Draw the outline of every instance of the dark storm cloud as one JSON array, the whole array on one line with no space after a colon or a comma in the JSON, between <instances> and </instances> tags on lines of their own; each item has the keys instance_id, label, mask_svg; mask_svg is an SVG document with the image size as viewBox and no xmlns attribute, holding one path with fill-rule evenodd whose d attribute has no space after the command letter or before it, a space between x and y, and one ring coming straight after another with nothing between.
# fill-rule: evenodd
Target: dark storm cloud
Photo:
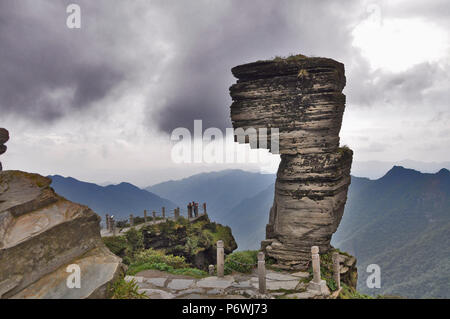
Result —
<instances>
[{"instance_id":1,"label":"dark storm cloud","mask_svg":"<svg viewBox=\"0 0 450 319\"><path fill-rule=\"evenodd\" d=\"M178 1L164 6L163 11L172 23L172 29L168 31L168 39L174 43L177 55L161 81L164 86L166 102L156 113L150 108L150 116L153 121L156 116L159 128L168 133L176 127L192 127L194 119L203 119L203 127L230 127L229 116L229 107L231 103L228 91L229 86L235 82L230 70L236 65L262 59L270 59L277 55L302 54L325 55L338 59L343 57L350 43L347 29L339 26L345 25L344 10L351 10L353 2L349 1L341 2L341 7L330 1L235 1L214 2L208 1L196 1L187 6Z\"/></svg>"},{"instance_id":2,"label":"dark storm cloud","mask_svg":"<svg viewBox=\"0 0 450 319\"><path fill-rule=\"evenodd\" d=\"M413 103L424 100L442 103L448 96L448 90L425 93L441 78L448 82L448 72L433 64L423 64L399 74L372 73L367 62L352 45L352 28L367 16L366 7L358 1L269 0L265 1L221 0L216 1L140 0L130 1L108 0L49 1L41 0L0 0L0 110L36 122L56 120L79 111L88 112L96 103L113 96L126 96L132 89L146 97L147 116L143 121L169 134L175 127L192 127L194 119L202 119L205 127L229 127L229 108L231 101L228 91L229 86L235 82L230 70L236 65L275 56L302 53L307 55L331 57L345 64L348 82L345 91L349 105L378 106L379 102L400 100ZM436 1L436 5L423 6L424 1L412 1L402 7L409 16L420 15L421 10L427 19L446 21L442 12L448 9L448 1ZM72 2L80 4L82 11L82 30L69 30L66 26L66 5ZM401 16L403 11L382 6L382 13L388 16ZM103 104L102 110L108 111L108 104ZM379 81L371 81L377 76Z\"/></svg>"},{"instance_id":3,"label":"dark storm cloud","mask_svg":"<svg viewBox=\"0 0 450 319\"><path fill-rule=\"evenodd\" d=\"M60 118L74 110L88 109L91 104L102 99L125 77L122 71L114 65L115 59L110 57L107 51L96 42L95 30L86 27L79 30L71 30L66 27L66 7L69 1L31 1L1 0L0 5L0 107L2 114L12 114L35 121L50 121Z\"/></svg>"},{"instance_id":4,"label":"dark storm cloud","mask_svg":"<svg viewBox=\"0 0 450 319\"><path fill-rule=\"evenodd\" d=\"M385 103L404 105L419 106L421 105L430 107L447 105L450 98L450 94L448 90L448 85L450 82L450 76L447 69L437 63L421 63L401 72L396 73L379 70L369 76L369 73L363 65L354 75L362 81L354 81L351 90L351 96L352 102L358 105L371 107Z\"/></svg>"}]
</instances>

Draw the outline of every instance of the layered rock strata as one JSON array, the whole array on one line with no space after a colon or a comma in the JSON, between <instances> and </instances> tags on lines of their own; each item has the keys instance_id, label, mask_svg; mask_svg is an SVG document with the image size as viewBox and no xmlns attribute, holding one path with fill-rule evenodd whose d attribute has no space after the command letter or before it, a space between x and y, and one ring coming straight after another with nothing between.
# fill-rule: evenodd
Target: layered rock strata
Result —
<instances>
[{"instance_id":1,"label":"layered rock strata","mask_svg":"<svg viewBox=\"0 0 450 319\"><path fill-rule=\"evenodd\" d=\"M108 295L107 287L122 271L121 259L110 252L104 245L100 236L100 217L87 207L71 202L56 194L50 186L51 180L43 176L17 171L2 171L0 175L0 298L102 298ZM80 270L80 288L69 288L67 280L71 272L67 272L67 265L78 265Z\"/></svg>"},{"instance_id":2,"label":"layered rock strata","mask_svg":"<svg viewBox=\"0 0 450 319\"><path fill-rule=\"evenodd\" d=\"M349 148L339 148L339 136L345 105L345 96L342 92L346 82L343 64L327 58L309 58L300 55L283 59L279 58L268 61L262 61L241 65L232 69L233 75L239 80L229 89L233 101L231 108L231 119L235 129L241 128L247 131L250 138L241 139L237 137L239 141L252 142L252 128L257 129L257 138L266 138L265 131L260 129L267 128L267 147L260 139L257 144L253 143L252 147L267 148L273 152L281 154L281 162L277 174L274 202L270 212L269 222L266 228L266 240L262 242L262 248L268 256L276 260L278 267L289 269L305 269L309 264L311 246L319 246L321 253L326 253L330 248L331 235L336 231L342 217L347 196L353 152Z\"/></svg>"},{"instance_id":3,"label":"layered rock strata","mask_svg":"<svg viewBox=\"0 0 450 319\"><path fill-rule=\"evenodd\" d=\"M4 145L9 139L9 133L6 129L2 128L0 128L0 155L6 152L8 146ZM2 165L0 161L0 171L2 171Z\"/></svg>"}]
</instances>

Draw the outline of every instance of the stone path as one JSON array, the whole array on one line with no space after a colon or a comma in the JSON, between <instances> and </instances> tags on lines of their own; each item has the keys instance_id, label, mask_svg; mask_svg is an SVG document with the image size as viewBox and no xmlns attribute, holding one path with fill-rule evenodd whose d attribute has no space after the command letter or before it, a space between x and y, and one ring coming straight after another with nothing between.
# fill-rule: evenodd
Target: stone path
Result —
<instances>
[{"instance_id":1,"label":"stone path","mask_svg":"<svg viewBox=\"0 0 450 319\"><path fill-rule=\"evenodd\" d=\"M150 299L232 299L230 298L245 299L251 298L260 299L287 298L298 299L321 298L329 298L329 296L322 296L314 292L307 290L308 282L305 282L305 278L309 278L309 273L301 272L291 274L276 272L271 270L267 270L266 281L267 289L267 293L263 295L259 294L258 289L258 278L256 272L251 274L236 274L225 276L221 278L213 276L199 279L180 275L175 275L156 270L146 270L139 273L135 276L127 276L125 280L130 281L134 279L138 284L140 292L145 292Z\"/></svg>"}]
</instances>

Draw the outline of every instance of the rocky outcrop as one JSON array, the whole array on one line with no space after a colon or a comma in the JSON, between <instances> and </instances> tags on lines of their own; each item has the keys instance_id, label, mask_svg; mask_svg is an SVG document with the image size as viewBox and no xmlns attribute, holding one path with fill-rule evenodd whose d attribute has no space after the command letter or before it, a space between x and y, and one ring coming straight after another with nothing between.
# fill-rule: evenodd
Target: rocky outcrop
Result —
<instances>
[{"instance_id":1,"label":"rocky outcrop","mask_svg":"<svg viewBox=\"0 0 450 319\"><path fill-rule=\"evenodd\" d=\"M225 254L231 254L237 247L236 243L230 228L210 221L207 215L202 215L193 222L189 222L185 219L181 219L176 222L170 221L166 223L162 223L148 226L143 229L144 243L144 248L162 249L167 253L185 257L187 262L200 269L207 270L210 264L216 264L217 250L216 243L219 239L223 241Z\"/></svg>"},{"instance_id":2,"label":"rocky outcrop","mask_svg":"<svg viewBox=\"0 0 450 319\"><path fill-rule=\"evenodd\" d=\"M8 146L4 145L9 139L9 133L6 129L2 128L0 128L0 155L6 152ZM0 161L0 171L2 171L2 165Z\"/></svg>"},{"instance_id":3,"label":"rocky outcrop","mask_svg":"<svg viewBox=\"0 0 450 319\"><path fill-rule=\"evenodd\" d=\"M101 298L107 296L107 285L119 275L122 270L121 259L111 253L104 245L100 236L100 218L88 207L71 202L56 194L50 186L51 180L43 176L17 171L2 171L0 175L0 298ZM81 288L69 288L66 283L70 273L65 270L73 263L80 267Z\"/></svg>"},{"instance_id":4,"label":"rocky outcrop","mask_svg":"<svg viewBox=\"0 0 450 319\"><path fill-rule=\"evenodd\" d=\"M343 64L327 58L309 58L299 55L284 59L278 58L268 61L260 61L238 66L232 69L232 73L239 80L229 89L233 101L231 108L231 117L234 128L241 128L250 133L252 128L256 129L267 128L267 146L259 141L251 147L267 148L276 153L278 148L281 155L281 162L278 170L275 188L275 196L266 231L266 240L262 242L262 248L268 256L274 259L280 268L293 269L306 269L311 257L311 246L319 246L321 253L329 252L331 236L336 231L343 214L350 178L350 170L353 153L349 148L339 148L339 133L345 106L345 96L342 92L346 82ZM259 137L265 138L264 131L258 130ZM241 139L247 143L253 141L249 138Z\"/></svg>"}]
</instances>

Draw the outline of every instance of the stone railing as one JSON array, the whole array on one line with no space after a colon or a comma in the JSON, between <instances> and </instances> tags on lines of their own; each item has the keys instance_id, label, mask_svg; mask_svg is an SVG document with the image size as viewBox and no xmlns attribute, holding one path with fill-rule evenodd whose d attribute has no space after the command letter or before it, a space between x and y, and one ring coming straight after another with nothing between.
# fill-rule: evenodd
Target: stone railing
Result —
<instances>
[{"instance_id":1,"label":"stone railing","mask_svg":"<svg viewBox=\"0 0 450 319\"><path fill-rule=\"evenodd\" d=\"M149 218L147 210L144 210L143 215L143 222L137 223L138 218L142 221L141 217L130 214L128 219L130 227L134 227L138 225L141 225L149 223L157 223L159 219L162 222L170 220L177 220L180 218L185 216L190 222L193 222L199 218L203 216L207 215L206 204L207 203L203 203L203 213L199 215L198 209L198 205L195 210L191 205L186 211L182 210L178 207L166 213L166 208L162 206L161 211L152 211L151 220ZM116 237L117 231L117 222L113 215L105 214L105 224L106 232Z\"/></svg>"},{"instance_id":2,"label":"stone railing","mask_svg":"<svg viewBox=\"0 0 450 319\"><path fill-rule=\"evenodd\" d=\"M308 290L314 291L322 295L329 295L330 293L325 280L321 279L319 248L318 246L311 246L311 257L313 272L313 278L308 286ZM234 261L236 263L247 266L257 266L258 280L259 294L266 294L266 277L265 254L262 252L258 252L258 261L254 264L244 264ZM225 263L224 244L222 240L217 241L217 277L224 277ZM333 255L333 277L337 286L337 290L340 290L341 286L340 281L340 266L339 253L334 251ZM213 277L215 269L214 265L209 265L209 274Z\"/></svg>"}]
</instances>

